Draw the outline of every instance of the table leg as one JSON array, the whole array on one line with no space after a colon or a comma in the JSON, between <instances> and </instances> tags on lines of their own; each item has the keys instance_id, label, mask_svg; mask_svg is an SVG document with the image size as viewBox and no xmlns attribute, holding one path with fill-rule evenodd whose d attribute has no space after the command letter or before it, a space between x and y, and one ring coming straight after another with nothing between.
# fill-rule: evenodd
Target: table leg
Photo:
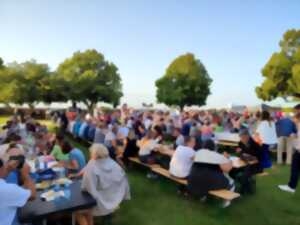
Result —
<instances>
[{"instance_id":1,"label":"table leg","mask_svg":"<svg viewBox=\"0 0 300 225\"><path fill-rule=\"evenodd\" d=\"M76 225L75 213L72 213L72 225Z\"/></svg>"}]
</instances>

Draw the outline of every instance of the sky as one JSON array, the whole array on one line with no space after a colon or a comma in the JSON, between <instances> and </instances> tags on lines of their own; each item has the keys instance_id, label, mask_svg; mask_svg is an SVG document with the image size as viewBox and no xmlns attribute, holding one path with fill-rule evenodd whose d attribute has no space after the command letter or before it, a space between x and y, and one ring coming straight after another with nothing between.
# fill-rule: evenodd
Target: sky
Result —
<instances>
[{"instance_id":1,"label":"sky","mask_svg":"<svg viewBox=\"0 0 300 225\"><path fill-rule=\"evenodd\" d=\"M140 106L142 102L155 103L155 81L162 76L170 63L177 57L188 52L193 53L205 66L213 81L211 88L212 93L207 100L207 107L225 107L231 104L255 105L260 103L254 92L255 87L262 82L261 69L266 64L272 53L279 50L278 44L285 31L294 28L300 28L300 0L294 0L146 0L43 0L0 0L0 55L6 63L14 61L22 62L31 59L35 59L39 62L48 63L53 71L65 59L72 56L75 51L83 51L87 49L95 49L104 54L107 59L117 65L122 79L124 96L122 100L132 106Z\"/></svg>"}]
</instances>

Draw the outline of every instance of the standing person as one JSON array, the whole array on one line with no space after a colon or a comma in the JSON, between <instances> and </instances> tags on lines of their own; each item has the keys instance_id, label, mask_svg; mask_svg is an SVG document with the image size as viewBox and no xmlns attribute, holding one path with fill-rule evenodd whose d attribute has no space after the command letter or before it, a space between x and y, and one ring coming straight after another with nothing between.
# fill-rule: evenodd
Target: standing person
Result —
<instances>
[{"instance_id":1,"label":"standing person","mask_svg":"<svg viewBox=\"0 0 300 225\"><path fill-rule=\"evenodd\" d=\"M275 123L272 120L268 111L263 111L261 115L261 120L257 128L256 133L261 141L263 154L262 157L262 167L265 168L271 168L272 164L270 156L270 152L269 150L271 145L273 145L277 143L277 139Z\"/></svg>"},{"instance_id":2,"label":"standing person","mask_svg":"<svg viewBox=\"0 0 300 225\"><path fill-rule=\"evenodd\" d=\"M295 140L294 145L295 150L292 157L291 167L291 171L289 183L286 185L280 185L278 186L280 190L292 193L295 193L298 182L300 170L300 104L299 104L295 106L295 107L296 112L295 121L297 128L297 135Z\"/></svg>"},{"instance_id":3,"label":"standing person","mask_svg":"<svg viewBox=\"0 0 300 225\"><path fill-rule=\"evenodd\" d=\"M278 139L277 159L277 164L282 164L283 160L282 159L283 152L286 152L286 165L290 165L292 160L294 135L295 134L297 133L297 129L295 123L289 118L284 115L281 119L278 120L276 124Z\"/></svg>"},{"instance_id":4,"label":"standing person","mask_svg":"<svg viewBox=\"0 0 300 225\"><path fill-rule=\"evenodd\" d=\"M178 146L175 151L172 157L170 164L170 168L169 170L171 175L172 175L179 178L185 178L189 175L191 168L193 164L195 153L194 146L195 148L196 141L194 137L192 137L188 136L184 138L184 146L182 145Z\"/></svg>"}]
</instances>

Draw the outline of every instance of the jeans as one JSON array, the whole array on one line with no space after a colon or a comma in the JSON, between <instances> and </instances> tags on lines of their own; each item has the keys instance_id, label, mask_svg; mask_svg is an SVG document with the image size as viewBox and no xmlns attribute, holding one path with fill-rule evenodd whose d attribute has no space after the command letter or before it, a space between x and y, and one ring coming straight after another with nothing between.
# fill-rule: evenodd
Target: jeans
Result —
<instances>
[{"instance_id":1,"label":"jeans","mask_svg":"<svg viewBox=\"0 0 300 225\"><path fill-rule=\"evenodd\" d=\"M295 151L294 155L293 153L291 168L291 172L289 184L288 184L291 188L296 189L298 182L299 175L300 169L300 152L296 151Z\"/></svg>"},{"instance_id":2,"label":"jeans","mask_svg":"<svg viewBox=\"0 0 300 225\"><path fill-rule=\"evenodd\" d=\"M270 145L264 144L262 146L262 160L261 164L262 168L271 168L272 166L271 158L270 157L270 150L269 152Z\"/></svg>"}]
</instances>

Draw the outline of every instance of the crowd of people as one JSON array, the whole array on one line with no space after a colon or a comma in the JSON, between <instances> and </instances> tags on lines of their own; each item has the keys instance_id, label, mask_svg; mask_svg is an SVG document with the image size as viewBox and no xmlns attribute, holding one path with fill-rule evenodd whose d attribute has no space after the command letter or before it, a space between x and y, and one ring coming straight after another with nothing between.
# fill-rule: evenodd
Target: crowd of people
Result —
<instances>
[{"instance_id":1,"label":"crowd of people","mask_svg":"<svg viewBox=\"0 0 300 225\"><path fill-rule=\"evenodd\" d=\"M192 111L176 112L153 110L138 110L130 108L125 104L119 109L108 112L98 110L91 114L72 111L59 117L60 125L68 132L79 138L95 143L101 143L108 148L110 156L123 166L128 162L128 157L138 156L141 162L151 164L158 164L169 170L170 174L175 177L188 179L188 193L200 196L206 196L209 190L224 188L233 189L234 184L232 178L236 179L236 173L232 171L232 164L228 152L221 153L217 138L219 133L235 133L239 138L238 146L232 153L246 160L255 159L258 163L251 166L245 174L249 177L262 172L265 168L272 168L272 163L270 149L277 150L277 163L282 164L284 155L286 165L292 164L292 181L297 179L295 162L297 158L298 128L300 121L299 106L295 107L295 113L291 113L260 111L254 112L245 111L241 113L224 111ZM283 190L293 192L295 191L295 184L278 186ZM163 153L166 146L172 150L168 157ZM155 174L147 174L151 179ZM202 177L199 170L203 171ZM196 185L201 184L201 188Z\"/></svg>"},{"instance_id":2,"label":"crowd of people","mask_svg":"<svg viewBox=\"0 0 300 225\"><path fill-rule=\"evenodd\" d=\"M122 167L109 157L109 151L103 144L93 144L90 148L90 158L88 162L82 150L74 147L64 134L59 132L55 134L48 131L47 127L39 123L29 116L24 117L16 115L11 118L3 128L0 137L0 200L0 225L16 225L20 224L17 214L18 208L23 207L28 201L33 200L37 197L36 182L34 172L37 168L32 168L38 165L29 162L40 162L40 158L47 158L46 163L50 159L56 161L55 167L63 168L67 177L74 179L82 179L81 189L89 193L97 202L97 206L89 210L79 211L75 213L76 219L80 225L88 225L93 224L93 216L106 216L114 212L122 201L126 199L130 199L130 193L129 186L126 175Z\"/></svg>"},{"instance_id":3,"label":"crowd of people","mask_svg":"<svg viewBox=\"0 0 300 225\"><path fill-rule=\"evenodd\" d=\"M39 156L50 156L58 162L58 166L64 168L68 177L74 179L82 179L82 190L87 191L97 200L97 206L92 209L76 212L76 218L80 225L93 225L93 216L104 216L111 215L118 207L123 200L130 199L130 190L128 181L124 170L129 162L129 157L138 157L142 163L151 164L159 164L168 171L173 177L186 179L188 184L186 188L179 187L179 193L187 194L205 200L209 191L222 189L237 190L237 183L240 182L239 192L249 191L254 174L262 173L264 169L272 167L272 163L270 149L277 149L277 163L282 164L285 158L285 163L291 166L291 175L289 185L280 185L279 189L293 193L297 187L300 164L300 105L296 106L294 115L278 112L263 111L254 113L246 111L242 113L223 111L192 111L176 112L153 110L138 110L130 108L125 103L120 109L108 111L99 109L92 114L76 109L72 109L67 112L60 112L54 113L53 117L59 128L56 134L49 132L47 128L29 116L14 116L3 128L0 138L0 218L6 217L6 224L19 224L16 214L17 208L24 206L28 200L35 198L36 194L35 186L28 161ZM237 146L230 152L218 144L218 137L224 133L234 134L238 137ZM86 158L83 151L73 146L67 134L71 134L76 138L85 140L91 143L90 152L90 159ZM257 161L253 164L250 164L240 171L233 168L232 155L237 156L246 161ZM156 174L148 173L147 178L155 178ZM228 206L231 202L225 201L224 207Z\"/></svg>"}]
</instances>

